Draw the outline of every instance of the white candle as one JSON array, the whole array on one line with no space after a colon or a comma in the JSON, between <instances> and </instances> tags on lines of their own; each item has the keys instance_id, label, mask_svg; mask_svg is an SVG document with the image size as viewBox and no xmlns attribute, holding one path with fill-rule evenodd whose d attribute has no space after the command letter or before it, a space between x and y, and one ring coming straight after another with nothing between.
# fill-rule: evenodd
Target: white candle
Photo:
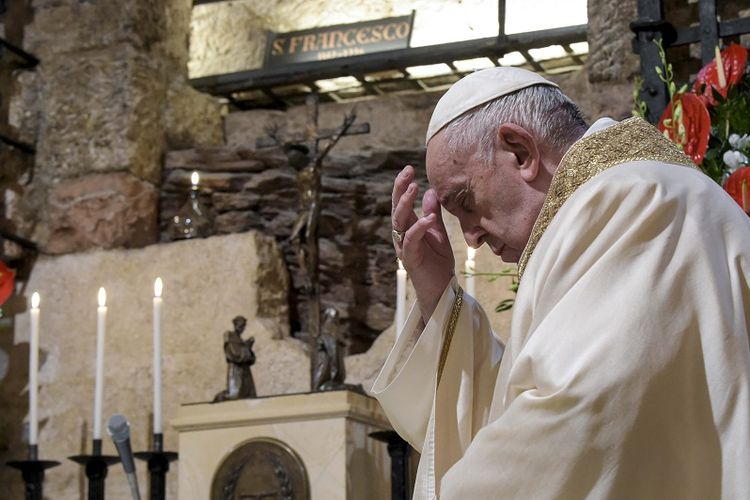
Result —
<instances>
[{"instance_id":1,"label":"white candle","mask_svg":"<svg viewBox=\"0 0 750 500\"><path fill-rule=\"evenodd\" d=\"M104 345L106 330L106 318L107 314L106 299L106 291L102 286L98 293L97 326L96 357L95 399L94 412L94 424L93 438L97 440L101 439L102 408L103 390L103 379Z\"/></svg>"},{"instance_id":2,"label":"white candle","mask_svg":"<svg viewBox=\"0 0 750 500\"><path fill-rule=\"evenodd\" d=\"M403 328L406 317L406 280L407 274L399 258L398 262L397 279L397 292L396 315L396 339Z\"/></svg>"},{"instance_id":3,"label":"white candle","mask_svg":"<svg viewBox=\"0 0 750 500\"><path fill-rule=\"evenodd\" d=\"M38 356L39 334L39 314L40 296L38 292L34 292L31 299L30 322L29 386L29 445L38 445Z\"/></svg>"},{"instance_id":4,"label":"white candle","mask_svg":"<svg viewBox=\"0 0 750 500\"><path fill-rule=\"evenodd\" d=\"M153 400L153 425L155 434L162 434L161 393L161 319L162 293L163 285L161 277L157 277L154 283L153 314L153 381L154 385Z\"/></svg>"},{"instance_id":5,"label":"white candle","mask_svg":"<svg viewBox=\"0 0 750 500\"><path fill-rule=\"evenodd\" d=\"M468 295L475 297L475 277L473 274L475 271L475 257L476 249L469 247L467 249L467 259L465 262L465 272L467 273L465 283L465 290Z\"/></svg>"}]
</instances>

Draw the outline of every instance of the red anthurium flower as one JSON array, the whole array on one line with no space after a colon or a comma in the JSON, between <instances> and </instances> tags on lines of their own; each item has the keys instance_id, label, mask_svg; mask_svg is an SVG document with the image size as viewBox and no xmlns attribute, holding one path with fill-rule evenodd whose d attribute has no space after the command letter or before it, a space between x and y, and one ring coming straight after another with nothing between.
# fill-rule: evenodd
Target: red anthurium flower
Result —
<instances>
[{"instance_id":1,"label":"red anthurium flower","mask_svg":"<svg viewBox=\"0 0 750 500\"><path fill-rule=\"evenodd\" d=\"M7 266L0 260L0 305L4 304L14 291L15 271Z\"/></svg>"},{"instance_id":2,"label":"red anthurium flower","mask_svg":"<svg viewBox=\"0 0 750 500\"><path fill-rule=\"evenodd\" d=\"M693 89L696 94L700 95L706 104L711 106L715 106L716 102L714 98L712 88L715 88L722 96L726 97L730 88L740 82L743 76L747 62L748 56L748 50L742 46L737 44L731 44L721 52L721 59L726 82L724 86L720 85L716 60L711 61L702 68L697 76Z\"/></svg>"},{"instance_id":3,"label":"red anthurium flower","mask_svg":"<svg viewBox=\"0 0 750 500\"><path fill-rule=\"evenodd\" d=\"M708 146L711 125L709 112L699 97L691 93L681 93L675 95L672 102L665 109L658 123L658 127L670 140L676 144L699 166L702 162Z\"/></svg>"},{"instance_id":4,"label":"red anthurium flower","mask_svg":"<svg viewBox=\"0 0 750 500\"><path fill-rule=\"evenodd\" d=\"M728 177L724 185L724 188L743 209L746 213L750 214L750 166L746 166L738 169Z\"/></svg>"}]
</instances>

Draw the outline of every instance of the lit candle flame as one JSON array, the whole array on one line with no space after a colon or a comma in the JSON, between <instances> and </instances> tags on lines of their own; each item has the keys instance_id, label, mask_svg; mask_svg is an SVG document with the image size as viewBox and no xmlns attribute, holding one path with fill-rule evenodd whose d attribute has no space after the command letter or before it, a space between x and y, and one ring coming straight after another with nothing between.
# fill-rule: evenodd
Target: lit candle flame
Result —
<instances>
[{"instance_id":1,"label":"lit candle flame","mask_svg":"<svg viewBox=\"0 0 750 500\"><path fill-rule=\"evenodd\" d=\"M199 175L197 171L193 171L193 172L191 175L191 182L194 187L198 187L197 186L199 183L200 178Z\"/></svg>"},{"instance_id":2,"label":"lit candle flame","mask_svg":"<svg viewBox=\"0 0 750 500\"><path fill-rule=\"evenodd\" d=\"M105 307L106 305L106 292L104 288L105 287L100 287L99 291L98 292L98 303L100 307Z\"/></svg>"},{"instance_id":3,"label":"lit candle flame","mask_svg":"<svg viewBox=\"0 0 750 500\"><path fill-rule=\"evenodd\" d=\"M161 278L157 277L154 283L154 296L157 297L161 297L163 288L163 283Z\"/></svg>"},{"instance_id":4,"label":"lit candle flame","mask_svg":"<svg viewBox=\"0 0 750 500\"><path fill-rule=\"evenodd\" d=\"M467 259L472 261L475 260L476 250L476 249L472 247L468 247L467 252Z\"/></svg>"},{"instance_id":5,"label":"lit candle flame","mask_svg":"<svg viewBox=\"0 0 750 500\"><path fill-rule=\"evenodd\" d=\"M40 296L38 292L34 292L32 295L31 300L31 306L34 310L35 309L39 308L40 302Z\"/></svg>"}]
</instances>

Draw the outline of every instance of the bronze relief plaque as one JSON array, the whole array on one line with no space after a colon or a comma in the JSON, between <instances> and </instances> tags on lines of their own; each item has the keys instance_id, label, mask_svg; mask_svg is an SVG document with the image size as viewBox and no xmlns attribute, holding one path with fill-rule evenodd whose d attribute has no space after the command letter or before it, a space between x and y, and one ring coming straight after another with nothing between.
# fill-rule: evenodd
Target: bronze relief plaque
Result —
<instances>
[{"instance_id":1,"label":"bronze relief plaque","mask_svg":"<svg viewBox=\"0 0 750 500\"><path fill-rule=\"evenodd\" d=\"M283 442L269 438L258 438L246 442L230 453L224 460L215 473L211 488L211 500L310 500L309 484L305 467L299 456Z\"/></svg>"}]
</instances>

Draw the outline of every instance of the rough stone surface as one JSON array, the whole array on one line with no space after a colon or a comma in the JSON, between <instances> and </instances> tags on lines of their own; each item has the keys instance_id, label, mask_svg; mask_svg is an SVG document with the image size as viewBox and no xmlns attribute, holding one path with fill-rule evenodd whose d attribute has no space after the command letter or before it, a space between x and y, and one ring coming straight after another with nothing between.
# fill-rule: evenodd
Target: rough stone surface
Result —
<instances>
[{"instance_id":1,"label":"rough stone surface","mask_svg":"<svg viewBox=\"0 0 750 500\"><path fill-rule=\"evenodd\" d=\"M8 121L22 139L35 144L37 149L33 181L28 186L17 186L23 201L17 203L10 225L20 234L46 247L57 230L51 229L47 194L59 181L95 173L127 172L158 186L165 148L217 144L223 142L222 119L218 103L212 98L194 91L186 82L191 7L191 0L165 0L129 2L81 2L77 0L37 0L27 3L28 19L9 8L15 30L27 23L22 38L24 48L38 56L43 63L32 72L19 73L9 97ZM111 247L119 243L91 240L91 245ZM11 8L23 2L11 2Z\"/></svg>"},{"instance_id":2,"label":"rough stone surface","mask_svg":"<svg viewBox=\"0 0 750 500\"><path fill-rule=\"evenodd\" d=\"M370 123L370 134L348 136L338 142L335 152L340 155L355 154L368 151L396 149L417 149L423 147L428 122L433 109L441 94L440 92L413 95L389 96L350 104L322 103L319 108L319 125L321 129L334 129L341 124L342 116L353 108L356 108L357 123ZM306 118L306 110L304 106L295 106L285 112L265 110L229 113L225 120L225 132L228 144L255 148L256 140L267 137L266 128L277 126L283 136L303 132Z\"/></svg>"},{"instance_id":3,"label":"rough stone surface","mask_svg":"<svg viewBox=\"0 0 750 500\"><path fill-rule=\"evenodd\" d=\"M608 116L618 120L630 117L633 109L633 84L626 80L603 82L591 82L584 71L578 71L556 76L554 80L572 100L578 104L584 116L590 123L603 116Z\"/></svg>"},{"instance_id":4,"label":"rough stone surface","mask_svg":"<svg viewBox=\"0 0 750 500\"><path fill-rule=\"evenodd\" d=\"M156 227L157 190L151 185L125 173L95 174L63 181L53 187L50 193L49 210L49 224L50 236L46 250L50 253L67 253L95 247L111 248L119 246L130 247L141 247L155 240Z\"/></svg>"},{"instance_id":5,"label":"rough stone surface","mask_svg":"<svg viewBox=\"0 0 750 500\"><path fill-rule=\"evenodd\" d=\"M632 33L629 27L629 23L637 19L637 0L589 0L588 5L588 30L589 56L586 63L590 81L594 82L603 81L620 81L631 79L639 70L639 58L632 52L631 43Z\"/></svg>"},{"instance_id":6,"label":"rough stone surface","mask_svg":"<svg viewBox=\"0 0 750 500\"><path fill-rule=\"evenodd\" d=\"M59 499L85 498L85 483L79 481L80 468L65 457L91 450L95 358L96 296L98 287L105 286L108 298L103 414L105 419L114 412L126 414L131 424L131 440L134 451L146 450L151 427L152 395L152 308L153 280L159 275L164 281L162 332L163 418L166 449L177 451L177 437L169 425L179 404L210 401L226 384L226 366L222 345L222 333L232 327L231 318L240 314L249 318L245 335L254 335L257 360L253 373L259 396L307 391L309 384L309 367L304 344L287 336L281 325L287 324L286 285L281 256L273 238L254 232L150 246L139 250L100 251L39 259L23 292L27 299L35 289L41 296L40 347L40 453L43 458L61 461L62 465L47 475L45 491L49 498ZM28 315L24 304L0 322L0 443L0 461L22 458L25 448L22 442L24 419L27 413ZM122 467L112 467L107 480L107 498L122 500L130 498ZM0 481L4 488L2 498L23 498L18 472L1 466ZM181 473L179 463L170 470L167 498L176 498L177 476ZM137 467L141 489L148 484L145 465ZM116 454L111 441L104 435L104 453Z\"/></svg>"},{"instance_id":7,"label":"rough stone surface","mask_svg":"<svg viewBox=\"0 0 750 500\"><path fill-rule=\"evenodd\" d=\"M164 117L165 123L167 148L172 149L179 149L200 146L220 145L224 143L223 128L223 118L221 114L219 101L212 97L198 92L188 85L183 78L169 86L167 97L167 104Z\"/></svg>"},{"instance_id":8,"label":"rough stone surface","mask_svg":"<svg viewBox=\"0 0 750 500\"><path fill-rule=\"evenodd\" d=\"M36 134L37 134L41 104L38 98L39 92L39 79L37 71L24 71L18 73L16 77L16 83L14 87L18 91L6 93L11 97L8 101L9 110L8 119L8 123L16 132L19 140L32 144L36 143Z\"/></svg>"},{"instance_id":9,"label":"rough stone surface","mask_svg":"<svg viewBox=\"0 0 750 500\"><path fill-rule=\"evenodd\" d=\"M35 0L34 5L34 21L27 31L25 46L30 52L40 55L44 59L51 59L56 54L77 52L107 47L127 43L139 49L147 50L162 37L165 28L163 11L165 0L156 0L132 2L113 2L43 1Z\"/></svg>"},{"instance_id":10,"label":"rough stone surface","mask_svg":"<svg viewBox=\"0 0 750 500\"><path fill-rule=\"evenodd\" d=\"M120 45L111 48L53 59L39 69L45 103L39 135L40 139L37 150L37 166L41 173L56 177L71 177L93 172L127 170L144 179L158 183L163 141L159 116L160 105L164 96L162 79L151 61L128 45Z\"/></svg>"},{"instance_id":11,"label":"rough stone surface","mask_svg":"<svg viewBox=\"0 0 750 500\"><path fill-rule=\"evenodd\" d=\"M420 170L420 182L425 187L423 150L419 149L361 154L357 156L331 156L323 169L322 213L320 223L320 268L323 305L333 305L340 310L343 327L351 334L351 352L360 352L368 347L376 336L392 323L396 300L392 293L395 283L396 260L390 237L390 196L393 177L408 162ZM286 165L278 150L256 152L236 146L168 153L160 203L162 239L166 239L172 217L185 201L191 169L201 171L201 199L214 218L214 230L220 234L256 229L274 237L280 242L291 277L291 323L294 334L303 338L307 329L303 321L306 317L298 265L289 237L298 212L296 172ZM201 169L201 159L205 162L207 172ZM244 172L239 165L246 165Z\"/></svg>"}]
</instances>

